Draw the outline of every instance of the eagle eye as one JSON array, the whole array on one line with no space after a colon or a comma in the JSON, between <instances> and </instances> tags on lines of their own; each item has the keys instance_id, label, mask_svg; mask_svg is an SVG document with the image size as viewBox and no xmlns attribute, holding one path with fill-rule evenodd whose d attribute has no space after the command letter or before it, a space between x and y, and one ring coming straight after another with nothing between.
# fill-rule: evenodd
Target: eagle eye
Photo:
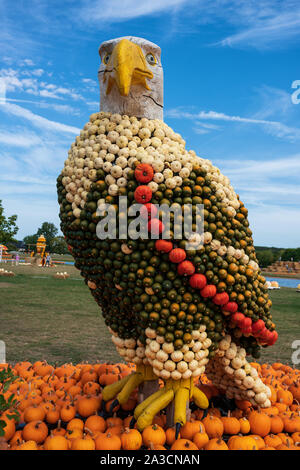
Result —
<instances>
[{"instance_id":1,"label":"eagle eye","mask_svg":"<svg viewBox=\"0 0 300 470\"><path fill-rule=\"evenodd\" d=\"M107 53L106 53L103 58L103 62L106 66L107 65L111 56L111 54Z\"/></svg>"},{"instance_id":2,"label":"eagle eye","mask_svg":"<svg viewBox=\"0 0 300 470\"><path fill-rule=\"evenodd\" d=\"M146 59L149 64L153 66L156 65L157 61L155 56L153 55L155 54L149 53L146 55Z\"/></svg>"}]
</instances>

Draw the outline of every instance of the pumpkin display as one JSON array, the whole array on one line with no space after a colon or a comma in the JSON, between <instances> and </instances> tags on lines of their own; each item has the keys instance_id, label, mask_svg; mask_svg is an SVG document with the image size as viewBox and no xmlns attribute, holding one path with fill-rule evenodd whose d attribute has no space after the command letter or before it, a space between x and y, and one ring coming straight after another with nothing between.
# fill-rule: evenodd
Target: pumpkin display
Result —
<instances>
[{"instance_id":1,"label":"pumpkin display","mask_svg":"<svg viewBox=\"0 0 300 470\"><path fill-rule=\"evenodd\" d=\"M42 365L42 371L50 369L37 360L37 364L23 363L16 364L12 371L17 377L5 393L6 399L18 395L17 409L21 414L21 423L7 417L9 413L15 414L15 409L8 410L0 416L5 423L3 445L0 441L0 446L4 450L166 450L275 450L299 450L300 434L299 426L298 391L294 389L293 401L290 405L276 401L268 408L249 406L249 402L237 399L226 401L224 394L210 381L207 375L201 374L200 381L196 377L194 386L209 397L210 403L206 413L194 406L190 397L192 410L191 417L182 425L178 436L175 427L168 427L165 414L158 412L154 419L154 424L146 426L142 433L137 428L134 413L144 406L142 401L135 409L131 404L136 402L136 390L128 399L128 404L111 413L104 409L101 397L105 385L114 375L122 377L112 384L118 384L118 380L129 380L130 374L137 367L133 364L90 364L64 365L51 369L51 374L39 376L37 370ZM254 362L250 365L256 370L259 378L264 382L273 378L273 387L276 379L276 395L281 390L290 390L290 385L298 382L300 371L278 363L275 368L266 364L260 365ZM75 396L61 393L61 386L77 387ZM71 413L64 422L69 407L77 413L75 417ZM89 382L100 387L85 387ZM215 404L222 399L222 408ZM44 418L41 420L32 420L36 416ZM161 394L162 387L155 393ZM279 393L280 400L285 394ZM225 413L226 405L230 409ZM78 413L79 408L84 415ZM82 408L77 406L80 401ZM97 404L97 410L93 411Z\"/></svg>"}]
</instances>

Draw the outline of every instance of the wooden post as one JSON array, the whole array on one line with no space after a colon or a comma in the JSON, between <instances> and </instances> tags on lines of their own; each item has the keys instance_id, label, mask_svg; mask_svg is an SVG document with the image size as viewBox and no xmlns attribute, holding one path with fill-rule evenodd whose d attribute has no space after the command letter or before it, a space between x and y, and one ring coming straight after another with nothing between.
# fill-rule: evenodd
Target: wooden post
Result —
<instances>
[{"instance_id":1,"label":"wooden post","mask_svg":"<svg viewBox=\"0 0 300 470\"><path fill-rule=\"evenodd\" d=\"M174 412L175 408L174 403L174 399L168 406L166 412L166 426L167 428L175 426L174 425ZM186 404L186 420L189 421L191 416L191 411L189 405L189 399Z\"/></svg>"},{"instance_id":2,"label":"wooden post","mask_svg":"<svg viewBox=\"0 0 300 470\"><path fill-rule=\"evenodd\" d=\"M155 393L159 388L159 384L158 379L154 379L156 380L149 380L142 383L139 387L138 399L138 403L140 403L150 396L150 395Z\"/></svg>"}]
</instances>

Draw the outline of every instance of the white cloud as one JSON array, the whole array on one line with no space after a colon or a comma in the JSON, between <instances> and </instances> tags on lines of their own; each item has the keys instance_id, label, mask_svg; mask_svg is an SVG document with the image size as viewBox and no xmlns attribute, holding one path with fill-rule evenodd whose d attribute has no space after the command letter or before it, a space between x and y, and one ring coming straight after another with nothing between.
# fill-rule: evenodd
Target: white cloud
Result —
<instances>
[{"instance_id":1,"label":"white cloud","mask_svg":"<svg viewBox=\"0 0 300 470\"><path fill-rule=\"evenodd\" d=\"M92 4L88 1L84 1L80 9L80 18L82 18L86 21L93 22L97 22L102 21L110 23L118 22L149 15L151 15L168 10L172 10L182 6L186 3L188 3L188 0L145 0L137 2L136 0L95 0Z\"/></svg>"},{"instance_id":2,"label":"white cloud","mask_svg":"<svg viewBox=\"0 0 300 470\"><path fill-rule=\"evenodd\" d=\"M230 122L250 124L263 126L267 132L280 138L286 138L291 141L300 139L300 128L291 127L277 121L244 117L234 115L230 115L223 113L212 111L202 111L194 113L184 111L182 108L176 108L165 111L165 115L170 118L175 118L195 120L209 120Z\"/></svg>"},{"instance_id":3,"label":"white cloud","mask_svg":"<svg viewBox=\"0 0 300 470\"><path fill-rule=\"evenodd\" d=\"M295 5L293 6L290 11L281 12L277 14L271 13L271 16L263 18L257 18L253 20L251 25L243 30L234 34L230 35L219 42L220 45L225 46L242 46L244 45L256 47L269 47L275 43L280 46L283 42L293 40L299 37L300 25L300 11L299 6Z\"/></svg>"},{"instance_id":4,"label":"white cloud","mask_svg":"<svg viewBox=\"0 0 300 470\"><path fill-rule=\"evenodd\" d=\"M30 147L34 145L39 145L41 142L41 138L25 129L24 128L22 132L18 131L14 133L12 132L0 131L0 143L6 145L14 147L19 147L23 148Z\"/></svg>"},{"instance_id":5,"label":"white cloud","mask_svg":"<svg viewBox=\"0 0 300 470\"><path fill-rule=\"evenodd\" d=\"M214 164L218 165L223 173L230 178L231 183L244 202L253 206L266 208L272 205L276 204L282 208L288 206L298 208L299 204L300 194L299 182L300 176L300 153L282 158L278 158L266 161L243 160L243 158L236 160L225 159L223 160L215 160Z\"/></svg>"},{"instance_id":6,"label":"white cloud","mask_svg":"<svg viewBox=\"0 0 300 470\"><path fill-rule=\"evenodd\" d=\"M34 125L45 130L62 132L64 133L79 134L81 129L61 123L54 121L49 120L39 115L35 114L29 110L18 105L6 102L7 103L0 103L0 109L6 113L14 116L20 118L30 121Z\"/></svg>"}]
</instances>

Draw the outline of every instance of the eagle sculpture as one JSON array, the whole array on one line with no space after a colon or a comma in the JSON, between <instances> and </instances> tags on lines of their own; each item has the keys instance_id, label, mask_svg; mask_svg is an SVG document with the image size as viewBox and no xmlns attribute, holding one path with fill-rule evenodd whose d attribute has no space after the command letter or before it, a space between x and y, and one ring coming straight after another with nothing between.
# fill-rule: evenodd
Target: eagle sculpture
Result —
<instances>
[{"instance_id":1,"label":"eagle sculpture","mask_svg":"<svg viewBox=\"0 0 300 470\"><path fill-rule=\"evenodd\" d=\"M246 400L261 407L270 407L270 389L262 383L255 368L247 362L246 355L259 358L259 349L275 343L277 336L270 312L271 303L257 261L246 209L226 177L209 161L186 149L184 139L163 121L163 73L160 47L144 39L133 37L123 37L104 42L100 47L101 66L98 73L101 91L100 112L94 113L72 145L57 183L60 208L61 227L79 269L101 310L117 350L124 360L136 364L136 371L103 389L103 400L112 402L112 408L127 401L130 395L138 386L162 379L165 385L144 398L135 409L134 417L140 430L144 429L158 412L172 403L177 433L186 420L186 405L190 400L203 409L208 406L207 398L195 384L203 372L229 398ZM140 216L146 223L148 236L131 237L121 232L117 223L113 237L99 237L98 228L108 214L107 204L113 208L119 221L124 221L135 203L141 204ZM192 228L196 227L196 205L202 206L202 233L193 232L178 238L175 217L171 218L168 226L162 222L163 206L168 208L173 205L179 210L181 221L189 221ZM119 196L126 199L129 209L119 209ZM128 216L127 226L134 218Z\"/></svg>"}]
</instances>

